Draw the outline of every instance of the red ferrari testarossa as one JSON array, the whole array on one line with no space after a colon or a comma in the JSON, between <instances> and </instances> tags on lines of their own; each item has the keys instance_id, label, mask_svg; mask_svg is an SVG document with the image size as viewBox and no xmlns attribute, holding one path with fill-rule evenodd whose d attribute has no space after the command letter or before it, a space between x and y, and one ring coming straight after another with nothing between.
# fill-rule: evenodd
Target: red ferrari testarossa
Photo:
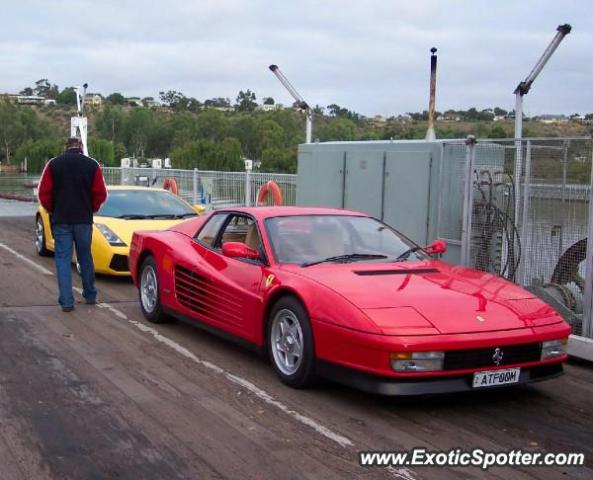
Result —
<instances>
[{"instance_id":1,"label":"red ferrari testarossa","mask_svg":"<svg viewBox=\"0 0 593 480\"><path fill-rule=\"evenodd\" d=\"M310 385L318 375L371 392L398 395L465 391L521 384L550 378L561 374L570 327L553 309L525 289L492 274L449 264L436 258L447 246L440 240L427 247L418 246L387 225L360 212L321 208L260 207L222 210L184 222L164 231L135 232L130 249L130 270L138 290L141 309L148 320L159 323L170 317L186 319L267 353L281 381L296 388Z\"/></svg>"}]
</instances>

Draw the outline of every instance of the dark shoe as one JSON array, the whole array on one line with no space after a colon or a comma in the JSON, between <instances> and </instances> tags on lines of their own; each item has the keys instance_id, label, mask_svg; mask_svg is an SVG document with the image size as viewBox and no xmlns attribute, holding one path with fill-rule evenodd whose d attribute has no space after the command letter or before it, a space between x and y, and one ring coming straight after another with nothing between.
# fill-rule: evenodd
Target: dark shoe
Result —
<instances>
[{"instance_id":1,"label":"dark shoe","mask_svg":"<svg viewBox=\"0 0 593 480\"><path fill-rule=\"evenodd\" d=\"M62 306L61 308L63 312L72 312L74 310L74 306Z\"/></svg>"},{"instance_id":2,"label":"dark shoe","mask_svg":"<svg viewBox=\"0 0 593 480\"><path fill-rule=\"evenodd\" d=\"M88 305L96 305L98 303L96 299L85 299L85 303Z\"/></svg>"}]
</instances>

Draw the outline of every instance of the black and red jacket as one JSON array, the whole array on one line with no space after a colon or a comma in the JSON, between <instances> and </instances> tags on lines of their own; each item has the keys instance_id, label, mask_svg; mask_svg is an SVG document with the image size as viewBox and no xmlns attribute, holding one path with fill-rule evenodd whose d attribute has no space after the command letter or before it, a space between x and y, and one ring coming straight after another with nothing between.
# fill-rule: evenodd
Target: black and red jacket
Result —
<instances>
[{"instance_id":1,"label":"black and red jacket","mask_svg":"<svg viewBox=\"0 0 593 480\"><path fill-rule=\"evenodd\" d=\"M41 204L51 215L51 224L93 224L93 213L99 210L107 197L107 190L100 166L97 161L84 155L77 149L69 149L63 154L50 160L44 168L38 189L38 197Z\"/></svg>"}]
</instances>

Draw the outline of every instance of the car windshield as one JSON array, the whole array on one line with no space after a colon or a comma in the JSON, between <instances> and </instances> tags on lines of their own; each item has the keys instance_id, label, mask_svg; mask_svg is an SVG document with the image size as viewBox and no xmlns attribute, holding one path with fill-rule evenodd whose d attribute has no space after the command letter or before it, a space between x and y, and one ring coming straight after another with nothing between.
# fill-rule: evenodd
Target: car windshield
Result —
<instances>
[{"instance_id":1,"label":"car windshield","mask_svg":"<svg viewBox=\"0 0 593 480\"><path fill-rule=\"evenodd\" d=\"M339 215L299 215L297 216L274 217L266 220L266 226L277 262L309 266L326 261L331 262L362 262L375 261L387 262L423 259L427 256L413 243L380 221L367 217Z\"/></svg>"},{"instance_id":2,"label":"car windshield","mask_svg":"<svg viewBox=\"0 0 593 480\"><path fill-rule=\"evenodd\" d=\"M135 190L131 189L129 190L110 190L107 200L96 215L101 216L132 219L135 218L182 218L197 215L190 205L175 195L169 192L160 190L141 189Z\"/></svg>"}]
</instances>

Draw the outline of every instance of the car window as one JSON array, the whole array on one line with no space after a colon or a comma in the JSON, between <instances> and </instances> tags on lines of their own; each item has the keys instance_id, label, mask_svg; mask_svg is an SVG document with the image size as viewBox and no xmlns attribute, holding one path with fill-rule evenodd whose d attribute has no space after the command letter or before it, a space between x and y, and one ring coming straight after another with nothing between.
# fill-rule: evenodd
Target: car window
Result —
<instances>
[{"instance_id":1,"label":"car window","mask_svg":"<svg viewBox=\"0 0 593 480\"><path fill-rule=\"evenodd\" d=\"M145 188L147 189L137 189L123 190L116 189L110 190L106 201L97 214L99 216L122 218L187 218L198 215L190 205L179 197L167 191Z\"/></svg>"},{"instance_id":2,"label":"car window","mask_svg":"<svg viewBox=\"0 0 593 480\"><path fill-rule=\"evenodd\" d=\"M215 248L220 248L224 242L239 242L247 244L248 246L257 250L261 251L261 241L255 220L250 217L242 215L232 215L230 219L226 224L218 242L215 246Z\"/></svg>"},{"instance_id":3,"label":"car window","mask_svg":"<svg viewBox=\"0 0 593 480\"><path fill-rule=\"evenodd\" d=\"M360 216L332 215L296 215L298 216L275 217L266 220L266 228L278 263L295 263L300 264L322 260L330 257L355 254L378 255L384 256L387 261L396 259L408 249L415 247L413 243L385 224L372 218ZM424 254L420 252L410 253L410 260L416 260L424 258Z\"/></svg>"},{"instance_id":4,"label":"car window","mask_svg":"<svg viewBox=\"0 0 593 480\"><path fill-rule=\"evenodd\" d=\"M222 225L227 218L227 214L214 214L209 218L204 226L200 230L196 238L200 242L206 245L212 246Z\"/></svg>"}]
</instances>

